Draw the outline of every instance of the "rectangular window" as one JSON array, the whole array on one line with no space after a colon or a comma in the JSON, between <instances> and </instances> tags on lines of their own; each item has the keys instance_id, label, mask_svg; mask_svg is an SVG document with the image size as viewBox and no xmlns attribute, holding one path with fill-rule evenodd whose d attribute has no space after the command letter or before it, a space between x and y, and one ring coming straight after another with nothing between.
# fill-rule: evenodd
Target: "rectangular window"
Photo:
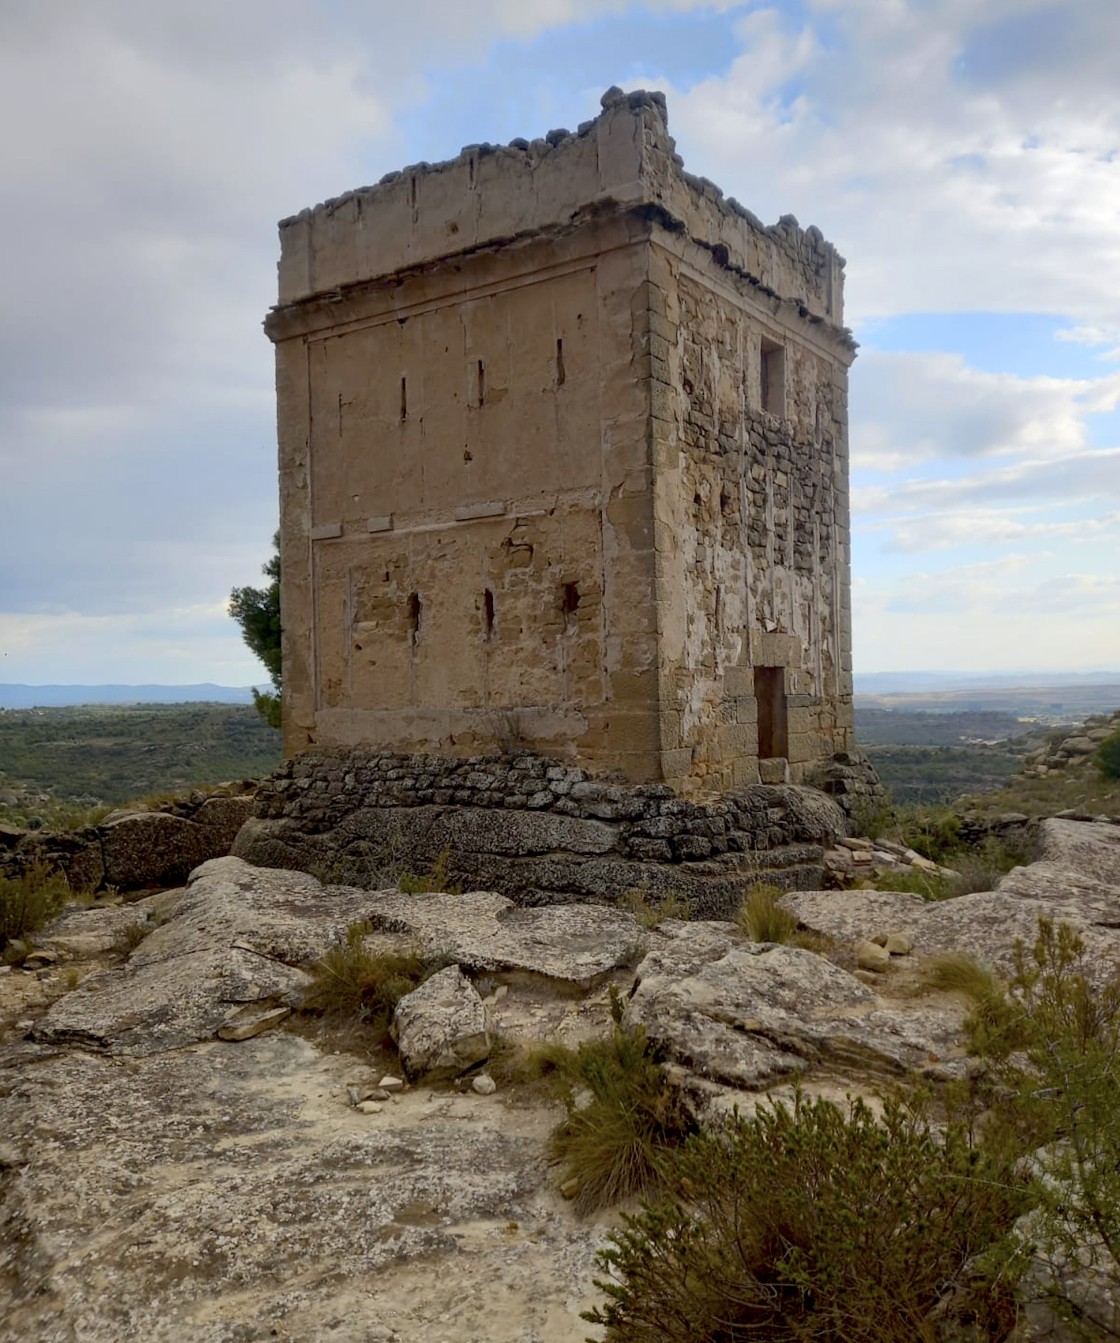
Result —
<instances>
[{"instance_id":1,"label":"rectangular window","mask_svg":"<svg viewBox=\"0 0 1120 1343\"><path fill-rule=\"evenodd\" d=\"M785 417L785 347L763 336L761 342L760 384L762 409L776 416Z\"/></svg>"}]
</instances>

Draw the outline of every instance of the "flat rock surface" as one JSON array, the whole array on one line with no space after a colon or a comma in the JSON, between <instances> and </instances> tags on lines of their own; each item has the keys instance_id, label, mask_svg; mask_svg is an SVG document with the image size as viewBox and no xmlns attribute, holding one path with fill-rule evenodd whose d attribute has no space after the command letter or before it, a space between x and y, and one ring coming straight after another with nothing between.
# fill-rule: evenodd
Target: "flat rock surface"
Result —
<instances>
[{"instance_id":1,"label":"flat rock surface","mask_svg":"<svg viewBox=\"0 0 1120 1343\"><path fill-rule=\"evenodd\" d=\"M502 1097L415 1090L368 1116L347 1105L346 1086L361 1069L347 1056L324 1056L304 1040L280 1032L233 1045L218 1043L122 1062L80 1052L45 1054L0 1071L4 1134L0 1163L0 1339L5 1343L184 1343L232 1343L279 1338L295 1343L417 1343L421 1340L491 1340L495 1343L567 1343L590 1332L578 1317L595 1300L592 1256L604 1233L577 1221L550 1187L542 1141L558 1112L506 1105Z\"/></svg>"},{"instance_id":2,"label":"flat rock surface","mask_svg":"<svg viewBox=\"0 0 1120 1343\"><path fill-rule=\"evenodd\" d=\"M1120 927L1120 826L1051 819L1041 823L1041 858L1027 866L1016 868L999 880L997 889L930 903L909 893L873 891L790 892L780 901L806 928L846 942L904 931L912 936L915 953L928 955L943 951L968 953L1005 975L1012 970L1016 940L1029 948L1035 941L1040 916L1070 923L1084 938L1090 972L1104 976L1120 968L1120 940L1114 931Z\"/></svg>"},{"instance_id":3,"label":"flat rock surface","mask_svg":"<svg viewBox=\"0 0 1120 1343\"><path fill-rule=\"evenodd\" d=\"M361 911L362 893L335 888L326 892L315 879L302 874L254 869L236 859L222 858L203 863L176 904L173 917L145 937L125 964L90 976L74 991L53 1005L34 1030L40 1043L73 1044L131 1055L173 1049L211 1037L239 1006L255 1002L291 1005L298 1001L309 980L300 966L315 960Z\"/></svg>"},{"instance_id":4,"label":"flat rock surface","mask_svg":"<svg viewBox=\"0 0 1120 1343\"><path fill-rule=\"evenodd\" d=\"M539 978L558 988L587 991L619 966L633 963L639 952L641 931L631 915L605 906L571 905L522 908L495 892L475 892L459 895L440 893L409 895L393 892L367 894L365 914L374 930L402 934L414 939L429 954L442 955L475 974Z\"/></svg>"}]
</instances>

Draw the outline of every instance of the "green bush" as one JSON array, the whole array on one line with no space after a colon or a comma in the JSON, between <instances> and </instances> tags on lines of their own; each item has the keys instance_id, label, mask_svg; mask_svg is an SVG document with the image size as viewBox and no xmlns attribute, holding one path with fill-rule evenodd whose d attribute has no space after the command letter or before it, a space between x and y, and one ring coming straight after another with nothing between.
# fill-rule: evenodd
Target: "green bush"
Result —
<instances>
[{"instance_id":1,"label":"green bush","mask_svg":"<svg viewBox=\"0 0 1120 1343\"><path fill-rule=\"evenodd\" d=\"M666 1159L695 1128L654 1057L644 1030L623 1028L618 997L611 999L616 1025L609 1039L583 1042L575 1052L553 1047L550 1062L564 1073L570 1084L590 1094L580 1097L575 1091L568 1095L566 1117L549 1138L550 1156L564 1166L565 1184L570 1182L577 1211L588 1212L658 1190L663 1184Z\"/></svg>"},{"instance_id":2,"label":"green bush","mask_svg":"<svg viewBox=\"0 0 1120 1343\"><path fill-rule=\"evenodd\" d=\"M864 795L855 797L850 804L849 814L857 835L873 840L880 838L890 830L896 821L895 810L889 798Z\"/></svg>"},{"instance_id":3,"label":"green bush","mask_svg":"<svg viewBox=\"0 0 1120 1343\"><path fill-rule=\"evenodd\" d=\"M783 908L779 902L784 893L781 888L763 883L756 883L749 889L737 916L737 921L741 931L753 941L786 944L796 943L798 937L798 920L793 914Z\"/></svg>"},{"instance_id":4,"label":"green bush","mask_svg":"<svg viewBox=\"0 0 1120 1343\"><path fill-rule=\"evenodd\" d=\"M877 890L917 894L926 901L940 901L956 893L952 888L948 878L937 872L928 872L917 869L902 870L896 869L881 873L875 879L874 885Z\"/></svg>"},{"instance_id":5,"label":"green bush","mask_svg":"<svg viewBox=\"0 0 1120 1343\"><path fill-rule=\"evenodd\" d=\"M1110 1308L1100 1313L1084 1283L1090 1275L1114 1298L1120 1291L1120 1050L1120 975L1090 976L1084 941L1069 925L1043 918L1030 954L1020 945L1001 1020L974 1042L996 1064L996 1076L1010 1095L1003 1107L1002 1124L1018 1133L1022 1148L1034 1152L1036 1209L1029 1223L1029 1247L1042 1266L1041 1291L1058 1316L1084 1339L1120 1338L1120 1328Z\"/></svg>"},{"instance_id":6,"label":"green bush","mask_svg":"<svg viewBox=\"0 0 1120 1343\"><path fill-rule=\"evenodd\" d=\"M918 853L934 862L949 864L953 855L957 854L963 846L960 836L960 817L951 809L943 807L913 806L898 809L898 833L900 840Z\"/></svg>"},{"instance_id":7,"label":"green bush","mask_svg":"<svg viewBox=\"0 0 1120 1343\"><path fill-rule=\"evenodd\" d=\"M300 1010L366 1025L379 1032L386 1030L397 1002L443 965L442 961L426 958L415 952L377 952L367 946L368 925L360 922L348 926L344 942L326 952L312 969L313 980Z\"/></svg>"},{"instance_id":8,"label":"green bush","mask_svg":"<svg viewBox=\"0 0 1120 1343\"><path fill-rule=\"evenodd\" d=\"M919 1101L888 1098L879 1117L860 1099L843 1108L827 1100L807 1100L798 1093L792 1106L766 1101L750 1120L737 1116L724 1135L697 1135L686 1144L676 1163L674 1194L628 1218L598 1259L609 1276L596 1283L608 1300L584 1318L607 1329L612 1343L912 1343L946 1336L940 1330L968 1321L971 1338L1005 1339L1015 1318L1014 1286L1022 1265L1007 1233L1027 1204L1026 1188L1005 1151L978 1145L968 1122L952 1120L938 1132Z\"/></svg>"},{"instance_id":9,"label":"green bush","mask_svg":"<svg viewBox=\"0 0 1120 1343\"><path fill-rule=\"evenodd\" d=\"M59 913L71 897L71 891L65 877L45 863L35 864L19 877L0 877L0 951L12 940L31 934Z\"/></svg>"},{"instance_id":10,"label":"green bush","mask_svg":"<svg viewBox=\"0 0 1120 1343\"><path fill-rule=\"evenodd\" d=\"M1120 779L1120 730L1106 738L1099 744L1095 756L1095 764L1102 775L1108 779Z\"/></svg>"}]
</instances>

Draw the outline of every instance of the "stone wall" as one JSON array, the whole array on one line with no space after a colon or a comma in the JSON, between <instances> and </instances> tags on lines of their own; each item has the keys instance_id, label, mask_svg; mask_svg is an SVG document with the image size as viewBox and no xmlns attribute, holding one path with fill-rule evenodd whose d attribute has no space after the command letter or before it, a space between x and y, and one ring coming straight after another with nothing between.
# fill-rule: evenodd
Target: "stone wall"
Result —
<instances>
[{"instance_id":1,"label":"stone wall","mask_svg":"<svg viewBox=\"0 0 1120 1343\"><path fill-rule=\"evenodd\" d=\"M534 755L459 759L355 751L300 754L258 787L254 815L237 838L233 854L263 866L301 869L340 883L374 887L395 883L403 871L421 875L444 854L447 879L470 889L494 889L526 905L586 900L611 901L636 888L656 900L672 893L690 898L698 915L728 914L737 906L747 885L760 879L791 888L819 888L823 847L844 830L844 813L822 794L796 786L748 788L703 805L683 800L664 784L633 785L590 778L583 770Z\"/></svg>"},{"instance_id":2,"label":"stone wall","mask_svg":"<svg viewBox=\"0 0 1120 1343\"><path fill-rule=\"evenodd\" d=\"M808 768L853 744L849 564L846 353L791 329L781 313L761 312L719 285L710 262L704 271L693 269L687 247L676 253L658 247L656 259L663 299L664 358L653 372L666 395L667 419L654 422L664 465L657 479L661 676L668 719L663 726L663 745L676 749L681 767L703 788L716 791L755 781L800 781ZM762 667L773 677L771 706L755 671ZM763 721L775 707L781 723Z\"/></svg>"}]
</instances>

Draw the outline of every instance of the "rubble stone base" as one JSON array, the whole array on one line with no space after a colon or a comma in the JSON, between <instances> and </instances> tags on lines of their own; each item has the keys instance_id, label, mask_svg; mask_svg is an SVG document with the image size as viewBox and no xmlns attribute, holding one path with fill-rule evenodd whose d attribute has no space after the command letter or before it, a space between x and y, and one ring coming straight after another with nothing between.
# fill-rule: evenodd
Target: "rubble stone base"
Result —
<instances>
[{"instance_id":1,"label":"rubble stone base","mask_svg":"<svg viewBox=\"0 0 1120 1343\"><path fill-rule=\"evenodd\" d=\"M684 801L665 785L632 785L591 778L582 770L533 755L460 759L353 750L296 755L258 787L254 812L234 843L233 854L257 865L308 871L325 881L376 888L395 884L403 873L425 874L439 861L447 881L468 889L496 889L523 906L581 901L614 901L630 890L641 890L655 902L672 894L690 899L695 917L726 916L740 903L745 886L763 880L790 889L820 889L824 848L847 829L846 817L836 803L815 789L792 785L754 786L705 802Z\"/></svg>"}]
</instances>

